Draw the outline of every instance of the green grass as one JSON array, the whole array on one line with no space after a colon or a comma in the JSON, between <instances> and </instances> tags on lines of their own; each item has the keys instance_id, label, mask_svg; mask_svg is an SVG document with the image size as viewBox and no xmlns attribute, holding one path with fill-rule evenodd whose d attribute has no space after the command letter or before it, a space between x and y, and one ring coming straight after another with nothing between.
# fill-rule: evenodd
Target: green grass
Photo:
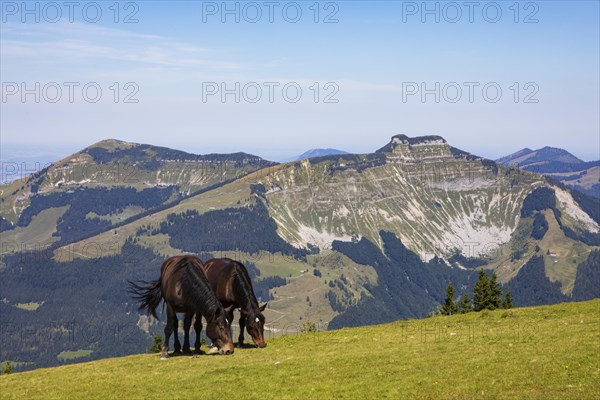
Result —
<instances>
[{"instance_id":1,"label":"green grass","mask_svg":"<svg viewBox=\"0 0 600 400\"><path fill-rule=\"evenodd\" d=\"M93 352L92 350L84 349L78 349L80 350L72 351L63 351L57 355L57 358L62 361L66 361L75 359L89 356Z\"/></svg>"},{"instance_id":2,"label":"green grass","mask_svg":"<svg viewBox=\"0 0 600 400\"><path fill-rule=\"evenodd\" d=\"M600 394L599 378L600 326L600 299L594 301L453 316L399 322L383 325L300 335L292 334L271 340L266 349L239 349L231 356L174 357L162 362L156 354L137 355L0 376L0 391L3 399L158 398L186 398L219 399L230 398L281 399L296 398L399 399L403 398L450 399L597 399Z\"/></svg>"},{"instance_id":3,"label":"green grass","mask_svg":"<svg viewBox=\"0 0 600 400\"><path fill-rule=\"evenodd\" d=\"M19 303L14 306L17 307L17 308L29 311L35 311L45 302L31 302L29 303Z\"/></svg>"},{"instance_id":4,"label":"green grass","mask_svg":"<svg viewBox=\"0 0 600 400\"><path fill-rule=\"evenodd\" d=\"M255 264L261 272L261 277L277 276L286 277L290 276L297 277L301 275L300 271L309 269L309 265L301 261L279 253L269 253L265 251L261 251L256 255L254 256L237 252L238 256L243 261L249 261Z\"/></svg>"},{"instance_id":5,"label":"green grass","mask_svg":"<svg viewBox=\"0 0 600 400\"><path fill-rule=\"evenodd\" d=\"M27 227L17 227L11 230L2 233L2 240L4 244L0 250L0 254L4 255L19 251L34 250L38 250L60 239L52 236L56 229L59 218L68 210L69 206L56 207L45 209L33 217L30 223Z\"/></svg>"}]
</instances>

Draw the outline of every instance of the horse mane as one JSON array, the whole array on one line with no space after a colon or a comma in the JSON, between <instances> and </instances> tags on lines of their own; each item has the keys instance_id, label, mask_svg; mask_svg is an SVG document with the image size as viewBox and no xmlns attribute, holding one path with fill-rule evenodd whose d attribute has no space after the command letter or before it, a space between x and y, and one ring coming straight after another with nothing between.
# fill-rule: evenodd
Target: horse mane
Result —
<instances>
[{"instance_id":1,"label":"horse mane","mask_svg":"<svg viewBox=\"0 0 600 400\"><path fill-rule=\"evenodd\" d=\"M187 269L186 273L182 274L182 278L181 282L182 288L186 293L190 301L197 305L202 313L205 317L213 316L217 310L223 306L220 303L209 284L201 264L197 258L187 257L178 262L175 268L179 269L183 267Z\"/></svg>"},{"instance_id":2,"label":"horse mane","mask_svg":"<svg viewBox=\"0 0 600 400\"><path fill-rule=\"evenodd\" d=\"M235 296L245 302L247 307L253 309L253 311L258 311L259 306L253 288L250 278L246 269L244 265L237 261L233 260L234 268L234 272L235 274L233 284L233 288Z\"/></svg>"}]
</instances>

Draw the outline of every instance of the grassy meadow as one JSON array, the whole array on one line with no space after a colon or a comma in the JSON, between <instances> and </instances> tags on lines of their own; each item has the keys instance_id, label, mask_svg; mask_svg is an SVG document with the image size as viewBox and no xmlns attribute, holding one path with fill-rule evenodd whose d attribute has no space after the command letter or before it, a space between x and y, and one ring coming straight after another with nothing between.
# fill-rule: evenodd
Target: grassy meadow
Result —
<instances>
[{"instance_id":1,"label":"grassy meadow","mask_svg":"<svg viewBox=\"0 0 600 400\"><path fill-rule=\"evenodd\" d=\"M378 399L600 399L600 300L593 301L429 318L422 320L400 321L383 325L301 334L294 328L289 329L286 336L270 339L266 349L237 348L233 356L206 355L173 357L162 362L157 354L142 354L0 376L0 399L148 399L152 398L187 399L309 399L313 398Z\"/></svg>"}]
</instances>

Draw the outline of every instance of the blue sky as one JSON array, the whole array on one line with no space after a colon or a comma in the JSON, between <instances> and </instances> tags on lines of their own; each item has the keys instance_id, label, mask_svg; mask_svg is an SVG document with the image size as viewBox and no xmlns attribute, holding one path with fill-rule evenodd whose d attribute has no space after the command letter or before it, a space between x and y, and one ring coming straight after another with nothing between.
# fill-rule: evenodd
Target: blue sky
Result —
<instances>
[{"instance_id":1,"label":"blue sky","mask_svg":"<svg viewBox=\"0 0 600 400\"><path fill-rule=\"evenodd\" d=\"M370 152L384 145L393 134L403 133L411 136L435 134L445 137L452 145L493 159L524 147L537 148L548 145L564 148L585 159L598 159L600 142L599 110L599 3L595 1L569 2L494 2L474 2L472 17L464 2L429 2L424 7L438 12L426 14L421 2L317 2L273 2L273 22L269 21L269 7L263 2L228 2L226 8L239 10L238 14L223 14L223 2L175 1L120 2L118 17L112 2L101 3L101 17L90 2L78 2L71 21L67 7L53 8L43 1L26 4L33 13L25 14L21 2L2 2L1 49L2 100L0 126L4 160L48 148L53 155L66 154L108 137L167 146L198 153L247 151L277 161L315 147L332 147L354 152ZM38 104L33 93L21 98L23 86L41 96ZM97 102L91 101L96 87L103 91ZM86 100L82 88L91 86L92 94ZM124 103L127 94L138 103ZM73 102L68 101L69 88L73 88ZM127 14L138 22L125 23ZM233 91L222 99L222 89Z\"/></svg>"}]
</instances>

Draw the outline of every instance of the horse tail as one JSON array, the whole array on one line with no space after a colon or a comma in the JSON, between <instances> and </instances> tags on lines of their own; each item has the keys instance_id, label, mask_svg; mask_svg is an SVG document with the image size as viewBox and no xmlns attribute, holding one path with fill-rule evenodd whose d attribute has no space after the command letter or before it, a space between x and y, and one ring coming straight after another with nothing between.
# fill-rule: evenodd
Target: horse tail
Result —
<instances>
[{"instance_id":1,"label":"horse tail","mask_svg":"<svg viewBox=\"0 0 600 400\"><path fill-rule=\"evenodd\" d=\"M128 293L138 302L140 311L145 311L149 313L158 320L156 309L159 305L162 299L161 280L160 279L152 281L143 281L138 284L130 281L128 281L129 286Z\"/></svg>"}]
</instances>

